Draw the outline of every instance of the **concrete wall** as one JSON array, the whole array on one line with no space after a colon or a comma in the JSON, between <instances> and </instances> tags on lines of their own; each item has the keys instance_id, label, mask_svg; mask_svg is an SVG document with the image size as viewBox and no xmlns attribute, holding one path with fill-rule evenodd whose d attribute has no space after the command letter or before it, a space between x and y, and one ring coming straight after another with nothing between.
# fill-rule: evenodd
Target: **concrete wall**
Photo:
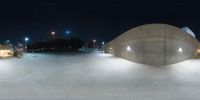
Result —
<instances>
[{"instance_id":1,"label":"concrete wall","mask_svg":"<svg viewBox=\"0 0 200 100\"><path fill-rule=\"evenodd\" d=\"M151 65L156 66L171 64L179 62L188 59L192 58L196 55L197 49L199 45L199 42L188 34L184 32L180 29L176 27L170 25L162 24L149 24L147 25L139 26L124 33L119 36L105 45L105 52L110 53L116 56L121 57L134 62Z\"/></svg>"}]
</instances>

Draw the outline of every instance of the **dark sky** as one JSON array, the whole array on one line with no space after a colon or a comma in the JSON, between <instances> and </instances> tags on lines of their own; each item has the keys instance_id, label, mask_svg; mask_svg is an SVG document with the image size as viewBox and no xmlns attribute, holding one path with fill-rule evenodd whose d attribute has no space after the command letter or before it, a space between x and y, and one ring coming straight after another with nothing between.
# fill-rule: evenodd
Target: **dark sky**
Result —
<instances>
[{"instance_id":1,"label":"dark sky","mask_svg":"<svg viewBox=\"0 0 200 100\"><path fill-rule=\"evenodd\" d=\"M65 36L65 30L70 30L72 35L83 39L88 41L94 39L101 41L108 41L112 39L122 33L132 28L143 24L154 23L162 23L171 24L180 27L188 26L194 31L200 40L200 3L196 1L188 0L189 1L183 0L23 0L25 1L19 0L12 1L10 0L2 0L0 3L0 42L2 43L6 40L10 40L14 43L18 41L22 42L25 36L29 36L31 39L31 41L36 41L41 40L45 38L49 35L51 31L55 31L57 34Z\"/></svg>"}]
</instances>

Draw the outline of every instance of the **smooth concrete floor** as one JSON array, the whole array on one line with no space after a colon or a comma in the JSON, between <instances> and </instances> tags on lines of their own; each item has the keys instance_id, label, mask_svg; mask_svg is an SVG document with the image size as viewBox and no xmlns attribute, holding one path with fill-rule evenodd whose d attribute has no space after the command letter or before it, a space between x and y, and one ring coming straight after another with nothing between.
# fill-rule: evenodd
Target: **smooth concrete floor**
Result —
<instances>
[{"instance_id":1,"label":"smooth concrete floor","mask_svg":"<svg viewBox=\"0 0 200 100\"><path fill-rule=\"evenodd\" d=\"M135 63L119 58L113 56L108 54L96 53L86 53L82 54L78 53L72 54L28 54L20 59L16 58L6 59L0 59L0 100L200 100L200 60L194 59L185 61L180 63L167 66L156 67L139 64Z\"/></svg>"}]
</instances>

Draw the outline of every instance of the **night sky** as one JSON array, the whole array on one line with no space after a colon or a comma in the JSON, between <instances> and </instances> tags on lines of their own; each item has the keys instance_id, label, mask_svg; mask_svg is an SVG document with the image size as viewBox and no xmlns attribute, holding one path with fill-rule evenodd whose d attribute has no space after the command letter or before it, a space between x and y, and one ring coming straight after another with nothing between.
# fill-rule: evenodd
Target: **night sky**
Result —
<instances>
[{"instance_id":1,"label":"night sky","mask_svg":"<svg viewBox=\"0 0 200 100\"><path fill-rule=\"evenodd\" d=\"M183 0L127 0L76 0L23 0L25 1L17 0L13 1L9 0L2 1L0 3L0 43L2 43L6 40L10 40L13 44L17 42L23 42L23 38L26 36L30 37L32 42L45 39L52 31L54 31L61 36L65 36L67 30L71 31L71 36L79 37L86 41L89 41L93 39L97 39L97 41L109 41L111 40L120 34L134 27L145 24L154 23L164 23L174 25L180 27L188 26L190 28L195 32L200 41L200 3L196 1L188 0L189 1Z\"/></svg>"}]
</instances>

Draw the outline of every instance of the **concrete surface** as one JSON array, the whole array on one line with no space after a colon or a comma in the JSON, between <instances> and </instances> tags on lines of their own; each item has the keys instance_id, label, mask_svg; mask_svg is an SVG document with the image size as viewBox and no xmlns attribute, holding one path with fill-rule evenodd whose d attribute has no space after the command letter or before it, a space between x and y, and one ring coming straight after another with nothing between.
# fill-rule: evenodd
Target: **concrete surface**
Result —
<instances>
[{"instance_id":1,"label":"concrete surface","mask_svg":"<svg viewBox=\"0 0 200 100\"><path fill-rule=\"evenodd\" d=\"M0 100L199 100L200 98L200 60L189 60L176 64L167 66L157 67L149 66L135 63L119 58L113 56L108 54L95 53L83 54L75 54L28 54L24 58L20 59L16 58L0 60Z\"/></svg>"},{"instance_id":2,"label":"concrete surface","mask_svg":"<svg viewBox=\"0 0 200 100\"><path fill-rule=\"evenodd\" d=\"M119 36L113 40L106 44L105 49L106 52L114 55L131 61L143 64L158 66L166 65L175 63L190 59L196 56L199 44L198 40L197 40L191 36L187 33L186 33L179 28L171 25L163 24L149 24L145 25L139 26L138 27L131 29L124 33L123 33Z\"/></svg>"}]
</instances>

